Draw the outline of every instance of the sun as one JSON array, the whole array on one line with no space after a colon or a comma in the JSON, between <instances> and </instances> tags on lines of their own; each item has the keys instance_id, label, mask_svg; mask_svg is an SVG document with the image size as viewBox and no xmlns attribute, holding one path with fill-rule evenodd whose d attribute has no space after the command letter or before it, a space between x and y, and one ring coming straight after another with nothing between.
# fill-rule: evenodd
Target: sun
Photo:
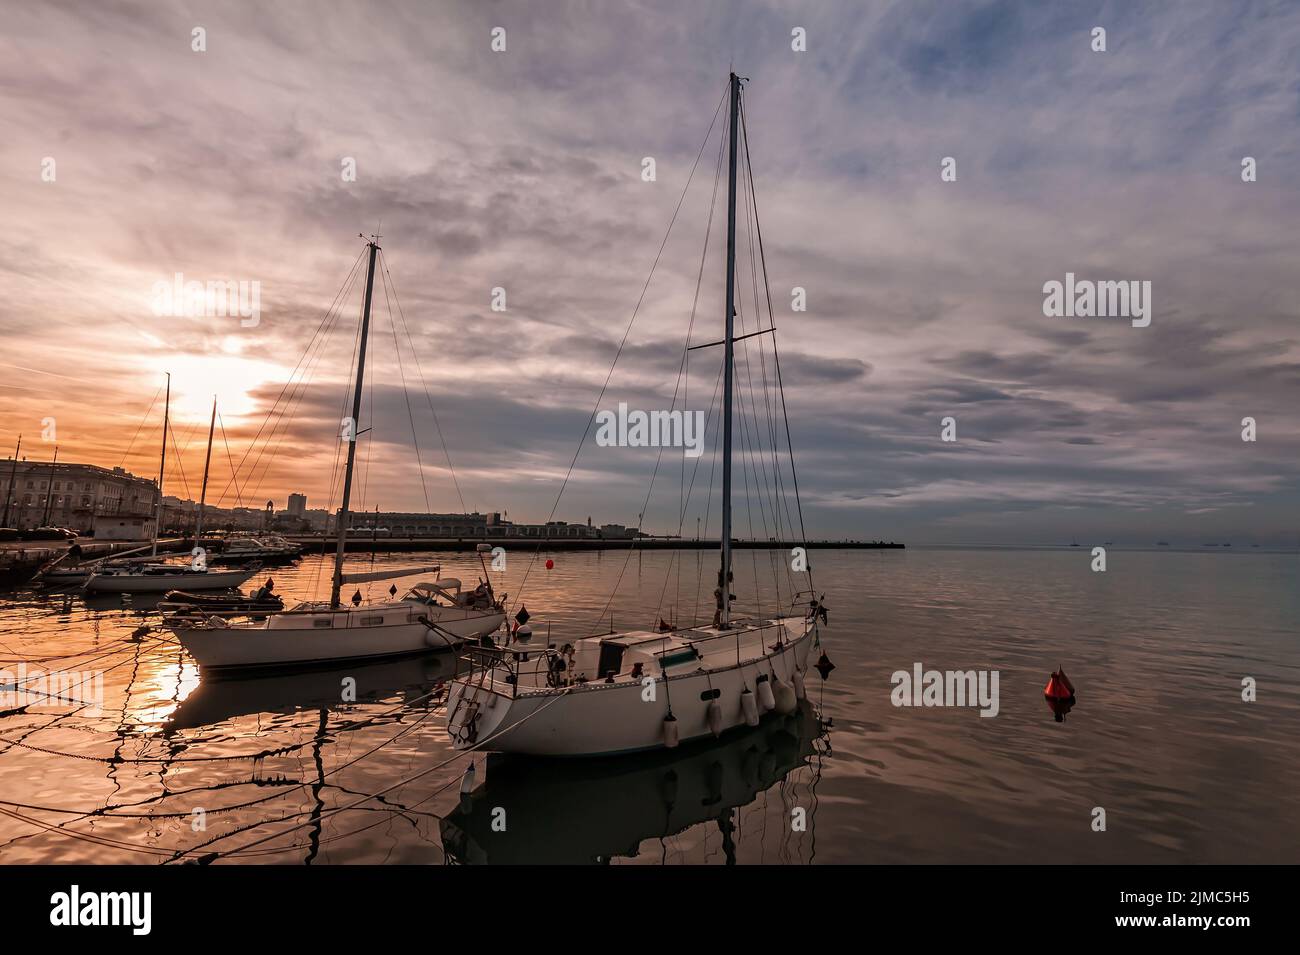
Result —
<instances>
[{"instance_id":1,"label":"sun","mask_svg":"<svg viewBox=\"0 0 1300 955\"><path fill-rule=\"evenodd\" d=\"M208 420L215 394L218 412L224 421L256 414L262 409L254 393L268 385L279 385L288 379L285 370L271 362L237 354L216 352L208 355L184 355L155 359L152 363L159 376L168 371L171 375L171 415L178 420Z\"/></svg>"}]
</instances>

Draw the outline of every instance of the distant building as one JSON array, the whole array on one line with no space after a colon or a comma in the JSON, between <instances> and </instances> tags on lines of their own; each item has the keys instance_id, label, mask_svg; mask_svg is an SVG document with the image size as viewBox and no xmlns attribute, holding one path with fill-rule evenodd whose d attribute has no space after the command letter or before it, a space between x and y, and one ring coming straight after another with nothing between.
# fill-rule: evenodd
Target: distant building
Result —
<instances>
[{"instance_id":1,"label":"distant building","mask_svg":"<svg viewBox=\"0 0 1300 955\"><path fill-rule=\"evenodd\" d=\"M66 527L81 533L111 529L133 535L125 539L144 539L152 537L152 525L157 493L155 482L134 475L119 467L108 469L93 465L62 462L57 463L10 459L0 463L0 499L4 499L4 506L0 508L0 525L25 529L46 525Z\"/></svg>"},{"instance_id":2,"label":"distant building","mask_svg":"<svg viewBox=\"0 0 1300 955\"><path fill-rule=\"evenodd\" d=\"M294 517L303 518L306 512L307 497L303 494L299 493L291 493L288 497L288 501L286 510L288 514Z\"/></svg>"},{"instance_id":3,"label":"distant building","mask_svg":"<svg viewBox=\"0 0 1300 955\"><path fill-rule=\"evenodd\" d=\"M89 533L99 541L147 541L153 539L154 517L119 515L93 515Z\"/></svg>"},{"instance_id":4,"label":"distant building","mask_svg":"<svg viewBox=\"0 0 1300 955\"><path fill-rule=\"evenodd\" d=\"M642 536L639 529L634 527L629 527L619 524L601 524L599 531L599 536L604 539L627 539Z\"/></svg>"},{"instance_id":5,"label":"distant building","mask_svg":"<svg viewBox=\"0 0 1300 955\"><path fill-rule=\"evenodd\" d=\"M267 512L262 509L247 507L219 507L207 502L203 510L203 534L219 531L257 531L266 529ZM198 513L198 503L192 500L165 495L163 501L162 534L177 533L193 533L197 527Z\"/></svg>"},{"instance_id":6,"label":"distant building","mask_svg":"<svg viewBox=\"0 0 1300 955\"><path fill-rule=\"evenodd\" d=\"M336 518L324 508L305 510L302 518L313 532L328 533L332 531L336 524Z\"/></svg>"}]
</instances>

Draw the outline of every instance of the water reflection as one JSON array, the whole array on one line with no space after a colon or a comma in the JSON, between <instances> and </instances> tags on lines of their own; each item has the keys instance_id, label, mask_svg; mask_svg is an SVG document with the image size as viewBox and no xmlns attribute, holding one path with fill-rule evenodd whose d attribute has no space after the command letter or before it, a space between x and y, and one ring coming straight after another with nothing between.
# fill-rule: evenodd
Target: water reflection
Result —
<instances>
[{"instance_id":1,"label":"water reflection","mask_svg":"<svg viewBox=\"0 0 1300 955\"><path fill-rule=\"evenodd\" d=\"M485 783L442 820L441 835L449 862L468 864L607 864L615 857L637 857L645 840L665 840L696 825L715 827L721 834L726 863L736 863L738 811L803 767L810 767L809 796L799 807L784 807L782 823L769 829L780 842L784 861L811 861L814 832L815 786L819 778L818 743L825 740L825 729L807 702L793 716L775 718L719 740L651 754L561 761L489 756ZM796 831L792 808L803 808ZM499 831L504 809L505 830Z\"/></svg>"},{"instance_id":2,"label":"water reflection","mask_svg":"<svg viewBox=\"0 0 1300 955\"><path fill-rule=\"evenodd\" d=\"M332 708L347 704L399 699L409 702L426 699L437 685L446 681L454 673L455 657L449 653L431 653L426 655L366 663L356 662L328 667L235 675L218 678L207 674L196 688L179 704L164 727L168 732L223 723L242 716L266 713L290 713L300 710Z\"/></svg>"}]
</instances>

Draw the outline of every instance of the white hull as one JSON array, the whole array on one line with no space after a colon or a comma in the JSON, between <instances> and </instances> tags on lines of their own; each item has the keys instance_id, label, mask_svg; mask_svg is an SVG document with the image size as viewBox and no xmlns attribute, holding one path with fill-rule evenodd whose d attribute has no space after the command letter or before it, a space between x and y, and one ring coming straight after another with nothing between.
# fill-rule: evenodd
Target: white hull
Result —
<instances>
[{"instance_id":1,"label":"white hull","mask_svg":"<svg viewBox=\"0 0 1300 955\"><path fill-rule=\"evenodd\" d=\"M262 621L221 626L172 625L183 646L203 668L223 668L296 665L402 655L449 648L499 629L506 616L501 612L488 612L449 607L432 607L401 601L357 608L342 608L333 611L318 607L301 608L273 615ZM417 619L421 615L438 626L435 631Z\"/></svg>"},{"instance_id":2,"label":"white hull","mask_svg":"<svg viewBox=\"0 0 1300 955\"><path fill-rule=\"evenodd\" d=\"M226 589L238 587L250 577L259 572L260 568L244 568L230 571L209 571L202 573L174 573L152 574L120 573L94 573L85 581L85 587L88 592L111 593L164 593L170 590L199 590Z\"/></svg>"},{"instance_id":3,"label":"white hull","mask_svg":"<svg viewBox=\"0 0 1300 955\"><path fill-rule=\"evenodd\" d=\"M804 675L816 629L798 620L790 621L789 636L783 647L736 665L717 662L704 669L669 675L668 684L655 672L655 701L645 702L641 680L621 680L610 685L598 680L561 689L522 689L512 698L512 687L492 678L473 673L453 680L448 699L448 731L457 750L481 745L486 751L551 756L597 756L665 748L664 722L670 703L682 743L715 735L709 721L709 701L701 697L717 689L720 708L718 734L747 723L740 695L747 686L752 692L761 678L769 680L774 676L789 687L796 671Z\"/></svg>"},{"instance_id":4,"label":"white hull","mask_svg":"<svg viewBox=\"0 0 1300 955\"><path fill-rule=\"evenodd\" d=\"M40 573L36 578L38 582L48 586L60 586L85 583L94 571L88 568L83 569L54 569Z\"/></svg>"}]
</instances>

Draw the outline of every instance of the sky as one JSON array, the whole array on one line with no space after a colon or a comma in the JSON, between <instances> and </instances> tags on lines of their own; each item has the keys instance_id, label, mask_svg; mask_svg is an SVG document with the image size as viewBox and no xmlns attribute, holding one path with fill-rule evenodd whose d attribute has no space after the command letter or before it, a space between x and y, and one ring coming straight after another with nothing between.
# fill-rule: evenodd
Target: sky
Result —
<instances>
[{"instance_id":1,"label":"sky","mask_svg":"<svg viewBox=\"0 0 1300 955\"><path fill-rule=\"evenodd\" d=\"M60 458L156 474L164 372L172 372L173 443L167 491L197 498L212 397L221 414L209 501L257 504L305 491L309 507L337 505L338 428L352 365L361 286L330 307L375 231L399 306L376 293L355 505L360 508L504 511L515 521L595 519L668 532L718 514L711 442L684 510L681 457L580 441L593 409L674 407L683 346L722 337L724 250L714 187L719 126L705 141L732 67L740 74L781 370L808 536L933 543L1230 542L1295 545L1300 531L1300 267L1300 121L1300 6L1284 3L513 3L0 3L0 334L0 454ZM1151 282L1151 321L1044 315L1044 283L1077 279ZM258 284L257 322L221 314L158 314L157 288L184 279ZM685 406L709 411L717 349L692 352ZM741 253L742 321L754 321L748 239ZM281 392L294 396L291 415L269 414ZM806 312L792 309L794 287L806 290ZM1243 157L1254 159L1255 182L1243 182Z\"/></svg>"}]
</instances>

